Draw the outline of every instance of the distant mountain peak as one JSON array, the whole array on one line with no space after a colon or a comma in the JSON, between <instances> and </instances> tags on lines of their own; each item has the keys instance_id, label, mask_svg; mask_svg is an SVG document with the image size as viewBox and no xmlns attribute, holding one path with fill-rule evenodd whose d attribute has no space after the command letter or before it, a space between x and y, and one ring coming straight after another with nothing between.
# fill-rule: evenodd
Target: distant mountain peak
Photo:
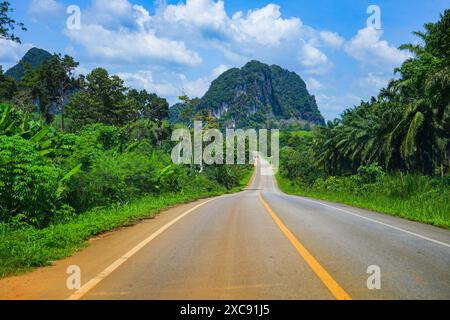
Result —
<instances>
[{"instance_id":1,"label":"distant mountain peak","mask_svg":"<svg viewBox=\"0 0 450 320\"><path fill-rule=\"evenodd\" d=\"M38 48L34 47L27 51L27 52L17 64L8 70L6 71L5 75L13 78L19 81L24 76L28 67L34 69L40 66L45 61L52 57L52 54L45 50Z\"/></svg>"},{"instance_id":2,"label":"distant mountain peak","mask_svg":"<svg viewBox=\"0 0 450 320\"><path fill-rule=\"evenodd\" d=\"M232 68L222 74L213 81L209 89L203 97L198 107L199 110L205 109L226 125L235 125L239 127L256 126L274 122L281 123L300 122L318 124L324 124L324 119L320 113L314 96L309 94L305 83L299 75L275 65L270 66L256 60L251 60L241 68Z\"/></svg>"}]
</instances>

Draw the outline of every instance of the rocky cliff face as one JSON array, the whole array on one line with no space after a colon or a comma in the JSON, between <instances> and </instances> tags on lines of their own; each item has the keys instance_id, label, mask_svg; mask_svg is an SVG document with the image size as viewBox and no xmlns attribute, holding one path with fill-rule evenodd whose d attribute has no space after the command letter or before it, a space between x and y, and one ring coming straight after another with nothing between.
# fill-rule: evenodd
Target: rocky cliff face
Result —
<instances>
[{"instance_id":1,"label":"rocky cliff face","mask_svg":"<svg viewBox=\"0 0 450 320\"><path fill-rule=\"evenodd\" d=\"M198 106L199 110L205 109L209 111L223 123L227 126L234 125L241 127L252 126L277 122L289 121L308 122L316 124L323 124L324 120L319 111L314 96L310 95L303 80L296 73L283 69L277 65L269 66L257 61L251 61L243 67L230 69L214 80Z\"/></svg>"}]
</instances>

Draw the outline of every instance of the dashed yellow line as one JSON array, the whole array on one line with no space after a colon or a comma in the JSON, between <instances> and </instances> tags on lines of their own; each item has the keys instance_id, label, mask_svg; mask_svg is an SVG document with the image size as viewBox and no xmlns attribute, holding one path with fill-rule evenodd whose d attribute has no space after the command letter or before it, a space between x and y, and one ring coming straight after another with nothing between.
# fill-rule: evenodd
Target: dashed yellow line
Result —
<instances>
[{"instance_id":1,"label":"dashed yellow line","mask_svg":"<svg viewBox=\"0 0 450 320\"><path fill-rule=\"evenodd\" d=\"M351 300L350 296L333 278L320 264L300 242L286 226L282 221L263 198L259 193L259 198L261 202L267 211L281 230L291 243L299 254L301 255L306 262L319 278L331 292L338 300Z\"/></svg>"}]
</instances>

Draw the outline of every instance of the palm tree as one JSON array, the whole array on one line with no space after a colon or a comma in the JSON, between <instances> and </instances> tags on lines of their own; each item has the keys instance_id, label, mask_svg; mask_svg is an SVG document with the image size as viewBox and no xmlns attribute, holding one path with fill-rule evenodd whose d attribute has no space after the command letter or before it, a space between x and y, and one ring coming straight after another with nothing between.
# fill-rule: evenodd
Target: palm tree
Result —
<instances>
[{"instance_id":1,"label":"palm tree","mask_svg":"<svg viewBox=\"0 0 450 320\"><path fill-rule=\"evenodd\" d=\"M425 25L425 32L414 32L420 38L423 44L403 44L400 49L410 51L415 57L405 61L401 67L396 69L397 73L401 75L400 79L390 83L388 90L384 91L384 95L391 93L390 99L405 105L402 118L394 127L388 138L388 144L392 147L395 137L400 137L400 153L409 170L417 170L429 174L433 173L435 165L441 165L444 160L447 147L449 143L450 85L450 61L449 57L450 43L450 10L446 10L440 21L436 23L429 23Z\"/></svg>"}]
</instances>

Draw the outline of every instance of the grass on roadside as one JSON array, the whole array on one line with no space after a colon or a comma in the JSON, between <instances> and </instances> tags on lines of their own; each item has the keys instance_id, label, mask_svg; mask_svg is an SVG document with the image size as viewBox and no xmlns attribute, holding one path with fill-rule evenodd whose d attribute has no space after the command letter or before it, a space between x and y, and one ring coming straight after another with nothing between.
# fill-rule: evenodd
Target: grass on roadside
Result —
<instances>
[{"instance_id":1,"label":"grass on roadside","mask_svg":"<svg viewBox=\"0 0 450 320\"><path fill-rule=\"evenodd\" d=\"M336 189L324 187L320 188L315 186L307 187L283 177L278 174L276 178L279 186L282 191L289 194L302 196L342 203L353 206L396 216L407 219L450 229L450 193L448 187L434 186L426 181L420 181L426 177L406 177L404 180L410 179L412 181L400 182L398 177L388 177L376 188L365 190L358 192L352 192L343 188ZM412 183L416 186L408 188ZM395 192L397 187L400 192Z\"/></svg>"},{"instance_id":2,"label":"grass on roadside","mask_svg":"<svg viewBox=\"0 0 450 320\"><path fill-rule=\"evenodd\" d=\"M223 188L212 191L192 188L181 193L170 193L159 195L149 195L126 204L94 209L81 214L73 220L63 224L53 225L41 230L33 228L16 230L10 230L6 224L0 224L0 278L25 272L35 267L49 265L54 261L69 256L74 252L86 246L86 240L98 234L124 226L131 225L143 219L153 217L159 212L174 205L220 195L227 193L241 191L248 183L252 175L252 170L244 175L239 186L230 191Z\"/></svg>"}]
</instances>

